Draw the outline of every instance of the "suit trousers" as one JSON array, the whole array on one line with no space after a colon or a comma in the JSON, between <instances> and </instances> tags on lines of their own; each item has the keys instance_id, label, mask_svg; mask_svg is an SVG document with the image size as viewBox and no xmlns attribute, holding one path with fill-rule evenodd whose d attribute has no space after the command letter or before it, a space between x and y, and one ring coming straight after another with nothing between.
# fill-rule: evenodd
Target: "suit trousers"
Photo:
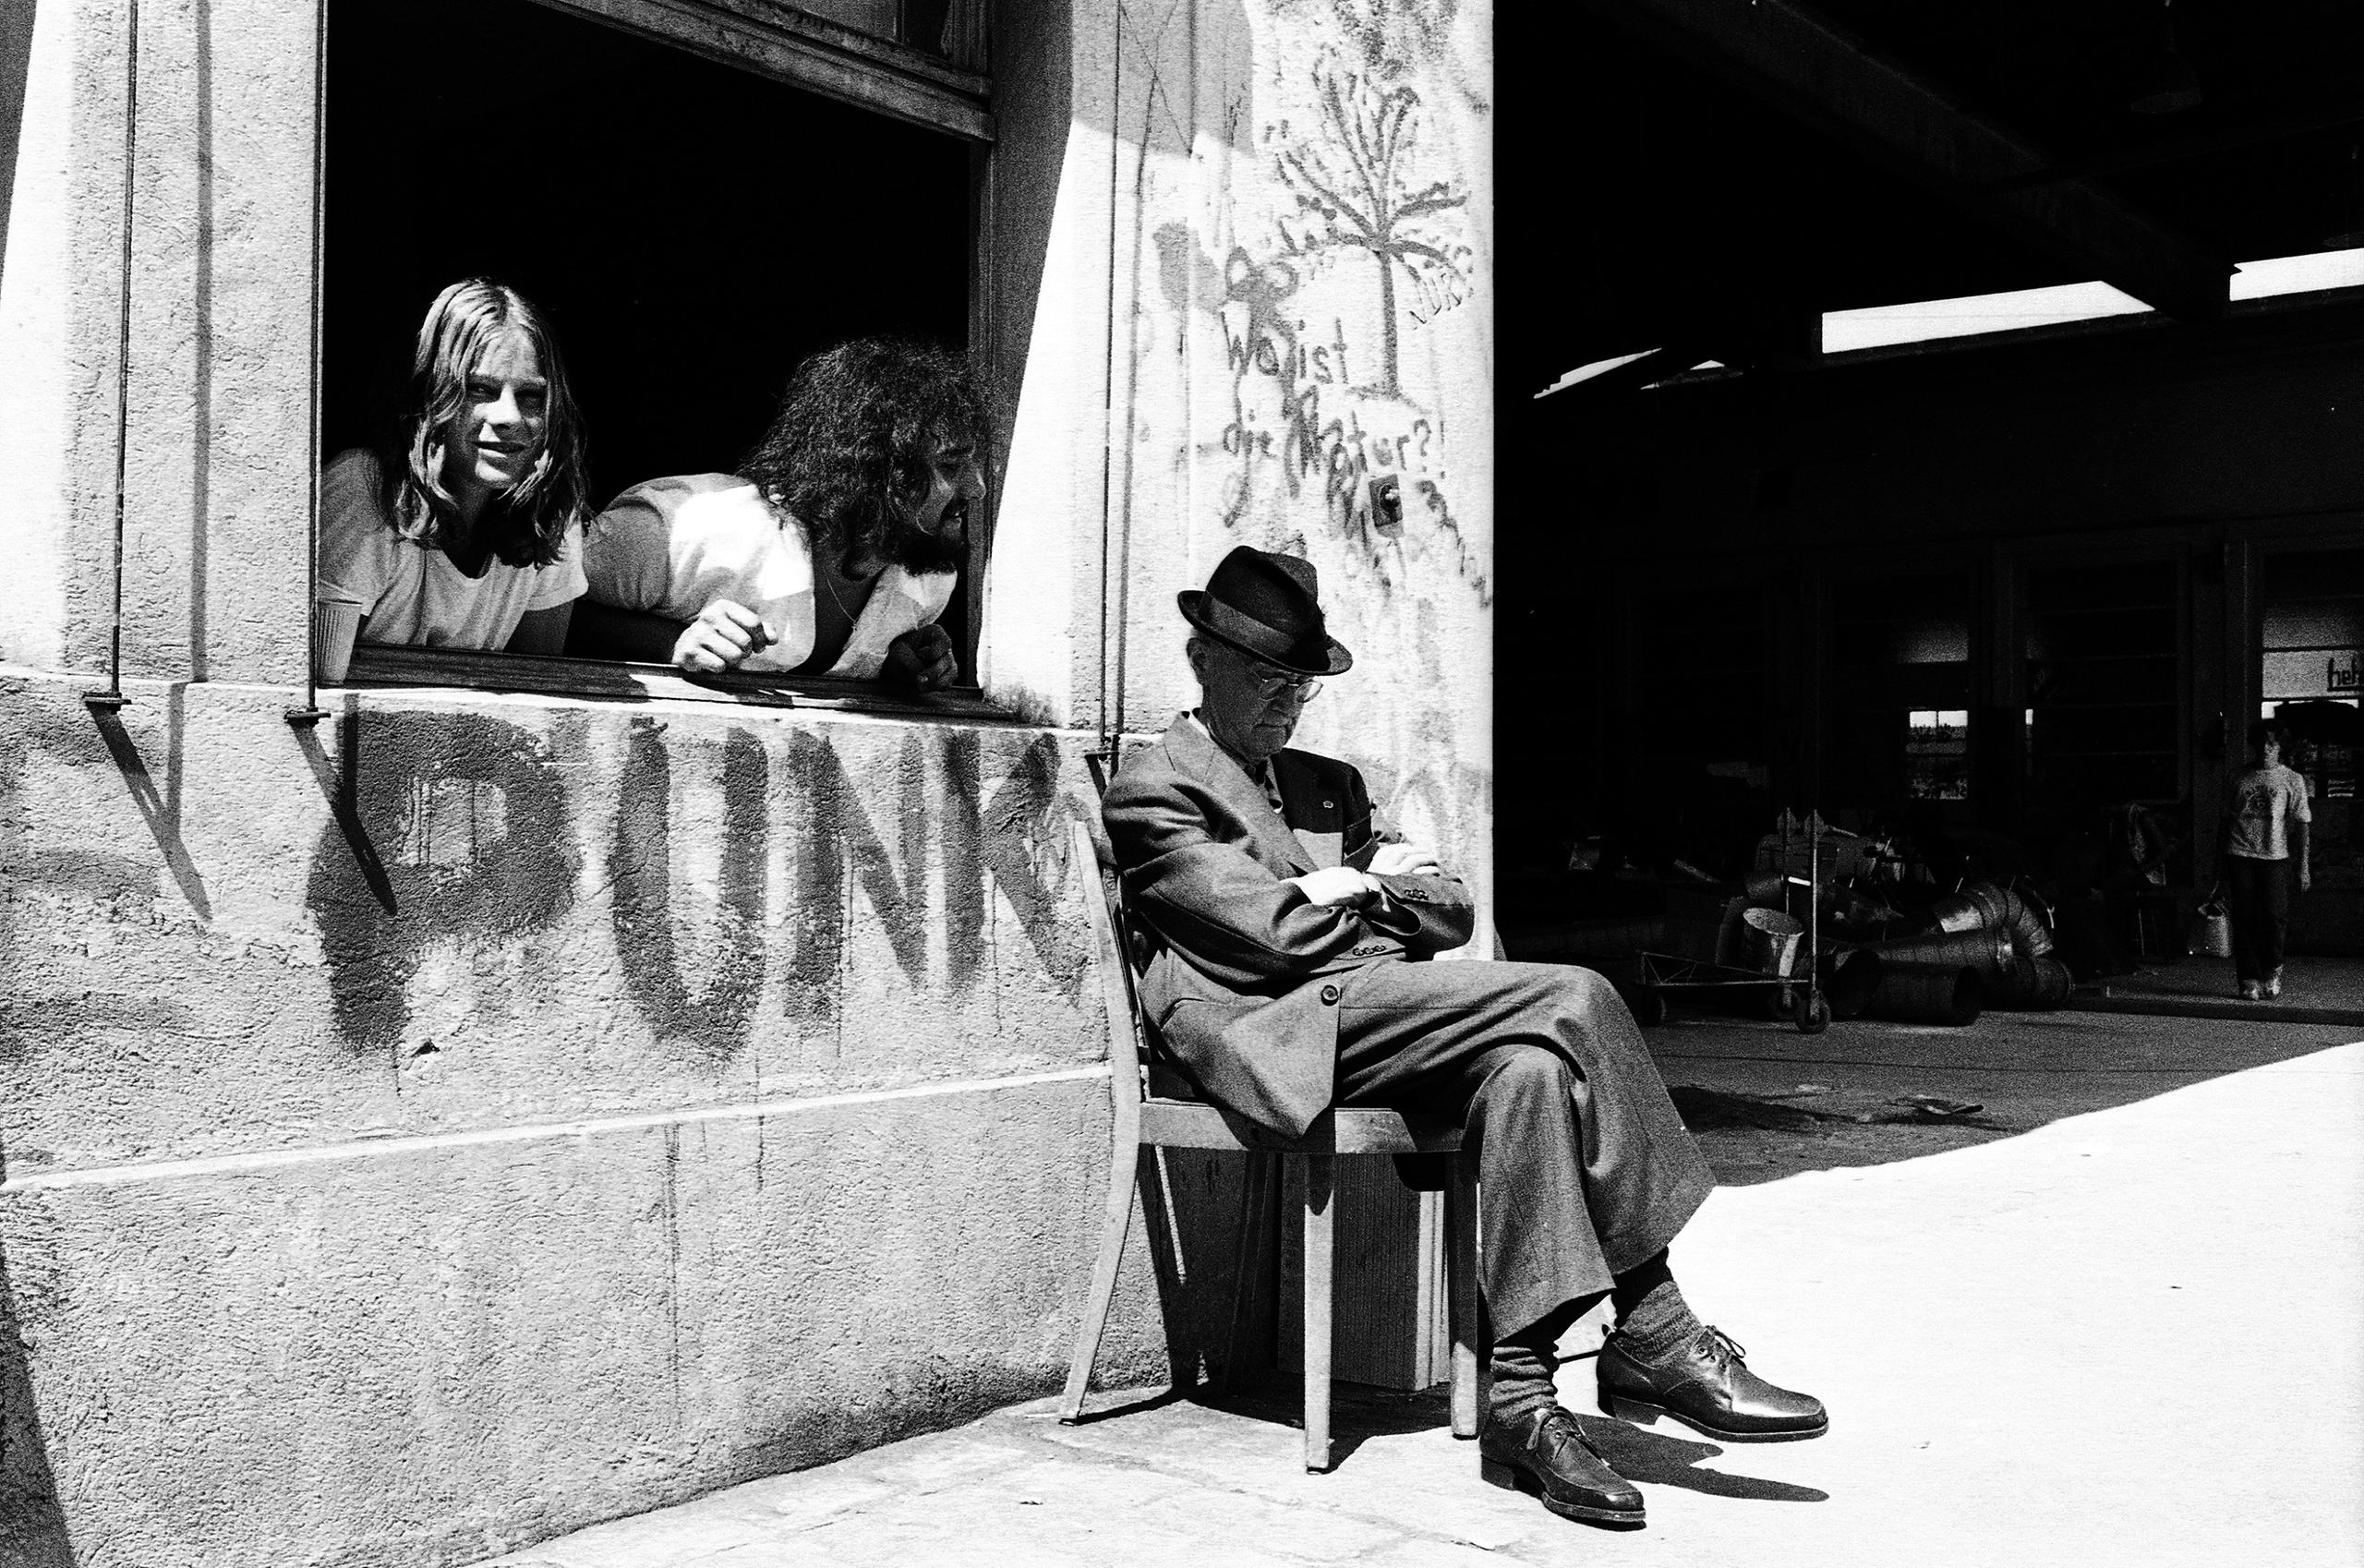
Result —
<instances>
[{"instance_id":1,"label":"suit trousers","mask_svg":"<svg viewBox=\"0 0 2364 1568\"><path fill-rule=\"evenodd\" d=\"M1384 1106L1461 1119L1478 1153L1480 1283L1496 1339L1507 1340L1570 1301L1608 1292L1614 1277L1664 1249L1714 1187L1714 1176L1676 1112L1629 1011L1606 978L1587 970L1540 963L1393 961L1357 970L1343 980L1339 1003L1339 1104Z\"/></svg>"}]
</instances>

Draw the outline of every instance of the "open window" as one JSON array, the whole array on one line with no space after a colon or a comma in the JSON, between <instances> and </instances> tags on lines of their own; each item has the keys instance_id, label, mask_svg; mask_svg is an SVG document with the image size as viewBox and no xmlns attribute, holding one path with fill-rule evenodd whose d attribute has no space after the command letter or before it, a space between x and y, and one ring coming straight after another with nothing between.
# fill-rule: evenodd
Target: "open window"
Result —
<instances>
[{"instance_id":1,"label":"open window","mask_svg":"<svg viewBox=\"0 0 2364 1568\"><path fill-rule=\"evenodd\" d=\"M790 369L809 354L857 335L909 336L968 352L980 287L978 226L987 120L982 0L807 0L801 10L769 0L330 0L324 199L321 446L323 459L371 440L428 305L446 283L481 274L508 283L538 305L558 341L583 419L593 511L630 486L658 476L733 472L771 420ZM886 690L780 676L683 680L658 667L379 645L356 648L353 683L444 683L588 693L654 690L746 701L898 703ZM962 585L942 614L970 687L989 501L971 518Z\"/></svg>"}]
</instances>

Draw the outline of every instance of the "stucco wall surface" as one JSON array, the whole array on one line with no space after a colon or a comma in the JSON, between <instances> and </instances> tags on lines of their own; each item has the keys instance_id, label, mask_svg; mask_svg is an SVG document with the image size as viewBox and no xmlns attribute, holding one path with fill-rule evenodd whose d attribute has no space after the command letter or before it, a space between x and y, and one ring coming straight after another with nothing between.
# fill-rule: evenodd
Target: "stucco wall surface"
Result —
<instances>
[{"instance_id":1,"label":"stucco wall surface","mask_svg":"<svg viewBox=\"0 0 2364 1568\"><path fill-rule=\"evenodd\" d=\"M93 717L69 681L18 671L0 681L0 1066L10 1090L0 1103L0 1399L12 1440L0 1453L0 1516L52 1515L79 1565L453 1562L1048 1388L1063 1365L1095 1241L1107 1137L1104 1054L1067 826L1090 795L1075 737L1037 730L416 693L350 697L312 734L287 724L279 689L137 682L120 718ZM1119 1374L1164 1375L1146 1251L1138 1251L1107 1358Z\"/></svg>"},{"instance_id":2,"label":"stucco wall surface","mask_svg":"<svg viewBox=\"0 0 2364 1568\"><path fill-rule=\"evenodd\" d=\"M1069 6L1064 21L1073 117L1055 150L1020 115L1004 115L1019 189L1039 209L1041 301L1031 319L996 543L984 656L988 683L1078 725L1153 731L1195 701L1175 593L1201 585L1222 555L1241 543L1303 555L1318 567L1333 630L1357 660L1308 711L1297 742L1356 762L1381 807L1486 891L1490 876L1493 543L1491 11L1453 0L1096 0ZM1402 488L1401 524L1374 515L1369 484L1388 477ZM1034 631L1046 620L1067 633L1054 645Z\"/></svg>"},{"instance_id":3,"label":"stucco wall surface","mask_svg":"<svg viewBox=\"0 0 2364 1568\"><path fill-rule=\"evenodd\" d=\"M17 0L33 14L0 282L0 476L12 561L0 580L0 658L50 669L103 667L112 610L117 428L129 432L123 488L125 665L135 675L300 681L308 645L302 617L308 497L314 21L310 7L261 0L144 0L139 9L138 147L131 167L130 350L125 420L116 416L127 282L122 259L130 0Z\"/></svg>"},{"instance_id":4,"label":"stucco wall surface","mask_svg":"<svg viewBox=\"0 0 2364 1568\"><path fill-rule=\"evenodd\" d=\"M1080 1152L1107 1138L1104 1082L1072 1079L917 1097L740 1110L728 1115L307 1153L304 1159L12 1181L0 1218L18 1337L62 1530L80 1568L466 1562L581 1525L824 1459L1045 1391L1063 1365L1089 1266L1100 1165ZM1115 1365L1151 1369L1120 1332Z\"/></svg>"},{"instance_id":5,"label":"stucco wall surface","mask_svg":"<svg viewBox=\"0 0 2364 1568\"><path fill-rule=\"evenodd\" d=\"M0 975L10 997L14 1076L33 1090L9 1107L12 1169L210 1155L347 1137L440 1131L501 1118L575 1116L1074 1066L1100 1059L1101 1026L1082 1009L1086 934L1063 834L1091 797L1073 738L1037 730L756 715L708 705L630 709L452 694L356 698L313 734L284 722L285 692L220 685L142 686L119 718L93 718L68 682L24 676L1 687L0 777L9 877Z\"/></svg>"}]
</instances>

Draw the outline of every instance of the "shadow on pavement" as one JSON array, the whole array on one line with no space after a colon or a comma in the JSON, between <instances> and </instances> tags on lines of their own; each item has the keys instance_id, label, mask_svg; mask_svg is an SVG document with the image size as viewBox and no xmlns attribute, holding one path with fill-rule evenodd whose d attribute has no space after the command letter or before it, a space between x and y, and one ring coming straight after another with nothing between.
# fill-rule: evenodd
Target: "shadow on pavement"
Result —
<instances>
[{"instance_id":1,"label":"shadow on pavement","mask_svg":"<svg viewBox=\"0 0 2364 1568\"><path fill-rule=\"evenodd\" d=\"M1779 1502L1820 1502L1830 1496L1820 1490L1699 1467L1727 1452L1716 1443L1676 1437L1606 1417L1578 1415L1578 1422L1618 1473L1637 1483L1668 1485L1716 1496ZM1366 1441L1445 1428L1450 1423L1449 1396L1444 1387L1406 1393L1342 1381L1333 1384L1332 1421L1333 1468L1344 1467ZM1237 1395L1221 1396L1204 1388L1182 1396L1171 1392L1109 1410L1104 1415L1136 1414L1186 1398L1209 1409L1294 1429L1300 1427L1297 1380L1277 1378Z\"/></svg>"},{"instance_id":2,"label":"shadow on pavement","mask_svg":"<svg viewBox=\"0 0 2364 1568\"><path fill-rule=\"evenodd\" d=\"M1107 1420L1138 1416L1186 1402L1207 1404L1197 1389L1169 1388L1152 1396L1116 1405L1094 1407L1087 1404L1087 1408L1070 1425L1080 1428L1092 1426Z\"/></svg>"},{"instance_id":3,"label":"shadow on pavement","mask_svg":"<svg viewBox=\"0 0 2364 1568\"><path fill-rule=\"evenodd\" d=\"M1817 1489L1698 1468L1703 1462L1721 1456L1726 1450L1713 1443L1670 1437L1606 1417L1577 1416L1578 1424L1615 1471L1633 1483L1673 1486L1714 1496L1781 1502L1817 1502L1828 1501L1829 1494Z\"/></svg>"},{"instance_id":4,"label":"shadow on pavement","mask_svg":"<svg viewBox=\"0 0 2364 1568\"><path fill-rule=\"evenodd\" d=\"M1779 1025L1724 1019L1683 1020L1651 1030L1647 1042L1678 1108L1725 1186L1749 1186L1806 1172L1896 1163L2015 1136L2065 1118L2114 1108L2205 1081L2331 1049L2359 1037L2358 1027L2063 1012L1988 1015L1965 1029L1847 1019L1813 1037Z\"/></svg>"},{"instance_id":5,"label":"shadow on pavement","mask_svg":"<svg viewBox=\"0 0 2364 1568\"><path fill-rule=\"evenodd\" d=\"M1344 1466L1365 1441L1377 1437L1401 1436L1450 1426L1449 1393L1444 1385L1419 1392L1404 1392L1338 1381L1333 1383L1331 1428L1333 1469ZM1207 1386L1191 1392L1187 1397L1208 1409L1302 1430L1301 1381L1295 1372L1273 1377L1244 1390L1225 1394Z\"/></svg>"}]
</instances>

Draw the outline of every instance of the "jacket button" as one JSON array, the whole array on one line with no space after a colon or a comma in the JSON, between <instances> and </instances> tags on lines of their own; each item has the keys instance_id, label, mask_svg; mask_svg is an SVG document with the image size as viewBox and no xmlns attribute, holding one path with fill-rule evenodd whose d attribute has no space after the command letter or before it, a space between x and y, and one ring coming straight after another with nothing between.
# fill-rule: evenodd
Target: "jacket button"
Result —
<instances>
[{"instance_id":1,"label":"jacket button","mask_svg":"<svg viewBox=\"0 0 2364 1568\"><path fill-rule=\"evenodd\" d=\"M1321 1002L1326 1005L1335 1004L1339 998L1340 993L1339 988L1334 984L1324 984L1320 994Z\"/></svg>"}]
</instances>

